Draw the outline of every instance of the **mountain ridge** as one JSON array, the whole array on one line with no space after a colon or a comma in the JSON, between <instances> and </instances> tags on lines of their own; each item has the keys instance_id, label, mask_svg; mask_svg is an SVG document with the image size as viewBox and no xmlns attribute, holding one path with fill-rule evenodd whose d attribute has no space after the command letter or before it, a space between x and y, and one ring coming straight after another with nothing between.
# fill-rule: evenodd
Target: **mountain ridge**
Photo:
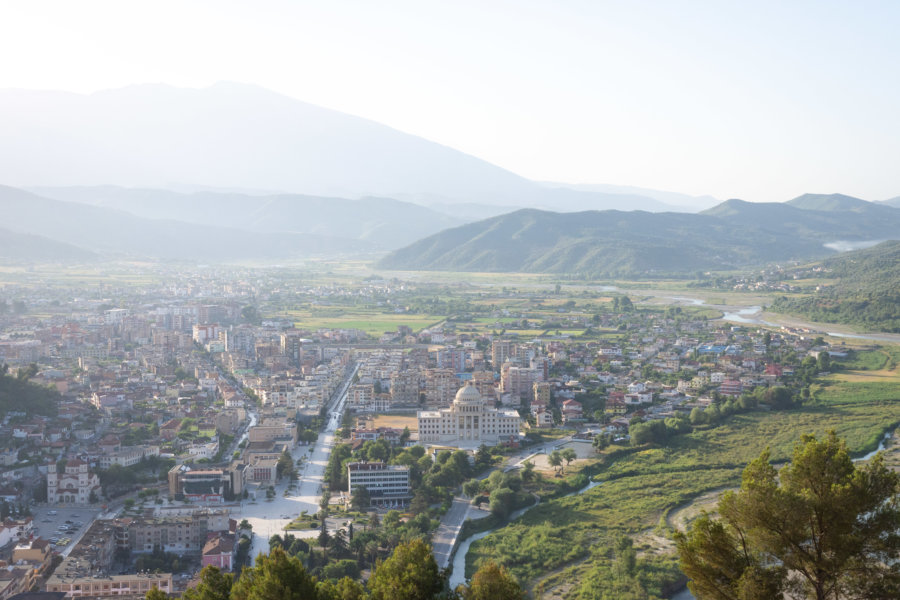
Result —
<instances>
[{"instance_id":1,"label":"mountain ridge","mask_svg":"<svg viewBox=\"0 0 900 600\"><path fill-rule=\"evenodd\" d=\"M224 82L202 89L179 88L158 84L133 86L86 95L26 90L0 90L0 174L0 181L20 187L106 185L164 188L175 183L185 186L277 190L285 193L350 198L367 196L400 197L428 205L428 199L514 207L529 206L566 210L623 208L662 210L673 207L648 196L547 187L481 159L367 119L320 107L254 86Z\"/></svg>"},{"instance_id":2,"label":"mountain ridge","mask_svg":"<svg viewBox=\"0 0 900 600\"><path fill-rule=\"evenodd\" d=\"M49 199L17 188L0 185L0 211L4 216L4 226L11 231L22 234L39 235L54 241L72 245L108 257L146 257L168 259L195 259L224 261L250 259L276 259L327 254L338 255L373 251L373 246L361 240L339 239L314 234L264 233L169 220L141 218L120 210Z\"/></svg>"},{"instance_id":3,"label":"mountain ridge","mask_svg":"<svg viewBox=\"0 0 900 600\"><path fill-rule=\"evenodd\" d=\"M800 208L784 203L752 203L739 200L729 200L699 214L607 211L588 211L580 213L557 213L526 209L454 228L426 238L386 256L378 263L379 268L407 270L508 271L559 273L604 276L662 273L687 273L698 270L723 270L774 261L803 260L828 256L832 251L824 245L837 240L891 239L900 233L900 210L869 203L863 211L822 211Z\"/></svg>"},{"instance_id":4,"label":"mountain ridge","mask_svg":"<svg viewBox=\"0 0 900 600\"><path fill-rule=\"evenodd\" d=\"M100 257L95 253L75 245L57 241L40 235L13 231L6 228L0 228L0 258L15 262L62 262L66 263L79 262L88 262L96 260Z\"/></svg>"},{"instance_id":5,"label":"mountain ridge","mask_svg":"<svg viewBox=\"0 0 900 600\"><path fill-rule=\"evenodd\" d=\"M145 188L124 188L117 186L86 186L82 187L35 187L30 190L44 197L91 206L120 210L142 218L178 220L187 223L212 225L261 233L275 232L319 235L359 240L371 244L374 249L394 249L441 230L468 221L432 209L396 199L371 197L356 199L289 194L263 194L253 195L231 192L203 192L185 193Z\"/></svg>"}]
</instances>

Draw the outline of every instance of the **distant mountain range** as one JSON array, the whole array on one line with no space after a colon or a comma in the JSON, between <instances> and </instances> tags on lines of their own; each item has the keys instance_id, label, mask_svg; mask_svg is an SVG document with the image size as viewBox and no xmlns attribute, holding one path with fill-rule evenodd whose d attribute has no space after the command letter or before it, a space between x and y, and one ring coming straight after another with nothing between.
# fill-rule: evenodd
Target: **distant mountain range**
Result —
<instances>
[{"instance_id":1,"label":"distant mountain range","mask_svg":"<svg viewBox=\"0 0 900 600\"><path fill-rule=\"evenodd\" d=\"M421 206L388 198L371 197L354 200L341 198L298 195L252 195L236 193L198 192L188 194L156 189L132 189L113 186L32 188L33 192L47 198L125 212L144 219L169 220L206 226L245 230L257 233L271 232L310 235L335 240L347 240L350 246L375 250L394 249L449 227L459 225L472 220L452 216Z\"/></svg>"},{"instance_id":2,"label":"distant mountain range","mask_svg":"<svg viewBox=\"0 0 900 600\"><path fill-rule=\"evenodd\" d=\"M274 259L346 255L373 251L372 244L359 240L304 233L276 232L262 233L241 229L161 219L142 218L121 210L50 199L19 189L0 186L0 210L5 228L19 235L42 236L43 240L36 240L32 237L17 239L30 241L18 251L18 259L47 260L88 260L94 253L109 258L152 258L214 261L218 262L251 259Z\"/></svg>"},{"instance_id":3,"label":"distant mountain range","mask_svg":"<svg viewBox=\"0 0 900 600\"><path fill-rule=\"evenodd\" d=\"M475 157L365 119L318 107L254 86L222 82L205 89L184 89L161 85L140 85L86 95L46 91L0 90L0 182L18 187L111 185L160 189L212 186L218 188L345 198L388 197L425 205L473 205L514 208L533 207L559 211L602 210L695 210L712 205L711 199L631 188L536 183ZM489 208L472 217L498 214Z\"/></svg>"},{"instance_id":4,"label":"distant mountain range","mask_svg":"<svg viewBox=\"0 0 900 600\"><path fill-rule=\"evenodd\" d=\"M897 238L900 234L900 209L845 196L808 194L786 203L751 203L732 199L699 214L598 211L565 214L533 210L523 210L458 227L428 237L383 258L378 267L407 270L505 271L563 273L597 277L604 276L682 274L698 270L729 269L773 261L806 260L834 253L825 245L840 241L854 243Z\"/></svg>"},{"instance_id":5,"label":"distant mountain range","mask_svg":"<svg viewBox=\"0 0 900 600\"><path fill-rule=\"evenodd\" d=\"M19 261L46 260L84 261L111 258L151 258L230 262L244 260L284 260L317 257L372 257L395 249L378 264L382 268L429 270L512 271L566 273L596 276L674 274L713 269L726 269L772 261L816 259L831 254L833 249L851 249L898 237L900 230L900 209L841 195L805 195L786 203L755 204L732 199L699 214L604 211L561 213L524 209L471 223L426 207L387 198L348 199L294 195L258 195L201 191L189 193L110 186L35 188L34 192L0 186L0 207L5 231L0 231L0 258Z\"/></svg>"}]
</instances>

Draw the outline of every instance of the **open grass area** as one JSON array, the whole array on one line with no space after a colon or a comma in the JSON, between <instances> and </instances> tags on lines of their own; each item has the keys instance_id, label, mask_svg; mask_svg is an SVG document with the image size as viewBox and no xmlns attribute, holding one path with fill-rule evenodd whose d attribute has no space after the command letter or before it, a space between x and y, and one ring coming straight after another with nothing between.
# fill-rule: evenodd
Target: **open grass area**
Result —
<instances>
[{"instance_id":1,"label":"open grass area","mask_svg":"<svg viewBox=\"0 0 900 600\"><path fill-rule=\"evenodd\" d=\"M701 480L692 473L655 474L632 477L606 482L582 494L543 503L512 524L472 544L467 560L467 572L472 572L483 559L492 558L504 564L522 581L532 583L535 598L564 581L578 581L580 585L570 590L571 597L590 592L591 586L609 580L612 563L611 551L616 537L623 534L635 535L657 523L662 514L698 494L709 486L733 485L739 478L739 468L711 472ZM661 577L655 586L660 594L663 582Z\"/></svg>"},{"instance_id":2,"label":"open grass area","mask_svg":"<svg viewBox=\"0 0 900 600\"><path fill-rule=\"evenodd\" d=\"M364 308L342 307L324 311L302 311L296 310L282 311L273 316L292 319L298 328L305 329L334 328L359 329L369 334L377 337L386 332L396 332L398 326L405 325L416 331L420 331L443 320L444 316L438 315L395 313L387 313Z\"/></svg>"},{"instance_id":3,"label":"open grass area","mask_svg":"<svg viewBox=\"0 0 900 600\"><path fill-rule=\"evenodd\" d=\"M139 288L159 284L164 277L148 263L132 262L104 263L96 265L62 265L44 264L21 268L16 267L0 269L0 283L23 283L34 282L44 284L51 283L58 287L76 286L81 287L102 285L109 288L124 287L134 287Z\"/></svg>"}]
</instances>

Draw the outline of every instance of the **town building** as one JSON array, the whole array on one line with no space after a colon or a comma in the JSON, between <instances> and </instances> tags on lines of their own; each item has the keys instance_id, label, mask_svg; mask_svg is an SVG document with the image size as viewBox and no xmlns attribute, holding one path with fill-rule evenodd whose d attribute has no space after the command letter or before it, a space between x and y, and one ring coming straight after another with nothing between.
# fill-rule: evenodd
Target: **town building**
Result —
<instances>
[{"instance_id":1,"label":"town building","mask_svg":"<svg viewBox=\"0 0 900 600\"><path fill-rule=\"evenodd\" d=\"M484 398L470 381L466 386L459 389L450 407L434 411L418 411L419 441L446 444L493 444L518 438L521 419L517 411L487 407Z\"/></svg>"},{"instance_id":2,"label":"town building","mask_svg":"<svg viewBox=\"0 0 900 600\"><path fill-rule=\"evenodd\" d=\"M184 465L177 465L168 472L169 494L176 497L181 495L193 501L206 502L223 502L230 480L230 476L220 469L202 470L191 470Z\"/></svg>"},{"instance_id":3,"label":"town building","mask_svg":"<svg viewBox=\"0 0 900 600\"><path fill-rule=\"evenodd\" d=\"M73 459L68 461L60 473L56 463L52 463L47 466L48 503L88 504L100 497L101 490L99 478L96 474L90 472L86 463L78 459Z\"/></svg>"},{"instance_id":4,"label":"town building","mask_svg":"<svg viewBox=\"0 0 900 600\"><path fill-rule=\"evenodd\" d=\"M46 590L50 592L64 592L67 598L102 598L115 597L144 598L149 591L155 587L167 594L174 591L173 586L173 577L171 573L148 573L104 576L90 575L68 577L55 573L47 580Z\"/></svg>"},{"instance_id":5,"label":"town building","mask_svg":"<svg viewBox=\"0 0 900 600\"><path fill-rule=\"evenodd\" d=\"M492 341L491 352L491 361L495 371L499 371L501 365L511 356L512 350L512 344L509 340L500 339Z\"/></svg>"},{"instance_id":6,"label":"town building","mask_svg":"<svg viewBox=\"0 0 900 600\"><path fill-rule=\"evenodd\" d=\"M453 397L455 391L459 385L459 380L451 369L427 369L425 372L425 392L426 402L432 406L445 406L449 405Z\"/></svg>"},{"instance_id":7,"label":"town building","mask_svg":"<svg viewBox=\"0 0 900 600\"><path fill-rule=\"evenodd\" d=\"M234 534L221 534L211 538L204 545L202 550L201 567L212 566L216 567L223 571L230 572L233 568L234 557L236 546Z\"/></svg>"},{"instance_id":8,"label":"town building","mask_svg":"<svg viewBox=\"0 0 900 600\"><path fill-rule=\"evenodd\" d=\"M370 497L371 505L383 507L398 507L407 505L411 497L410 490L409 467L398 465L387 465L382 462L354 462L348 464L348 491L351 497L358 488L363 487L368 491Z\"/></svg>"},{"instance_id":9,"label":"town building","mask_svg":"<svg viewBox=\"0 0 900 600\"><path fill-rule=\"evenodd\" d=\"M417 405L419 401L420 383L419 371L411 370L396 371L391 374L390 383L391 404L402 405Z\"/></svg>"},{"instance_id":10,"label":"town building","mask_svg":"<svg viewBox=\"0 0 900 600\"><path fill-rule=\"evenodd\" d=\"M534 402L545 406L549 404L551 397L550 383L543 381L533 383L533 398Z\"/></svg>"}]
</instances>

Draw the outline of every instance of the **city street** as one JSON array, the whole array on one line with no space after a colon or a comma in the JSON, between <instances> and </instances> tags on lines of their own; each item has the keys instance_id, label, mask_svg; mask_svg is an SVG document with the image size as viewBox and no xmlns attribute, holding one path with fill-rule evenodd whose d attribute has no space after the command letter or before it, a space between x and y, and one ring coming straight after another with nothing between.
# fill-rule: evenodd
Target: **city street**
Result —
<instances>
[{"instance_id":1,"label":"city street","mask_svg":"<svg viewBox=\"0 0 900 600\"><path fill-rule=\"evenodd\" d=\"M275 534L284 534L284 527L303 511L313 514L319 511L319 503L322 494L323 476L331 451L335 444L335 434L341 423L341 417L349 386L358 368L354 367L347 377L337 398L335 405L329 408L329 416L327 424L314 446L299 446L294 449L293 456L294 460L304 456L304 462L298 473L300 479L295 490L284 495L289 483L285 482L276 486L276 496L270 501L266 500L262 491L254 502L243 501L240 512L233 515L236 520L247 519L252 526L254 535L251 550L253 560L260 553L268 553L268 539ZM314 537L318 535L318 529L308 530L289 531L297 537Z\"/></svg>"}]
</instances>

